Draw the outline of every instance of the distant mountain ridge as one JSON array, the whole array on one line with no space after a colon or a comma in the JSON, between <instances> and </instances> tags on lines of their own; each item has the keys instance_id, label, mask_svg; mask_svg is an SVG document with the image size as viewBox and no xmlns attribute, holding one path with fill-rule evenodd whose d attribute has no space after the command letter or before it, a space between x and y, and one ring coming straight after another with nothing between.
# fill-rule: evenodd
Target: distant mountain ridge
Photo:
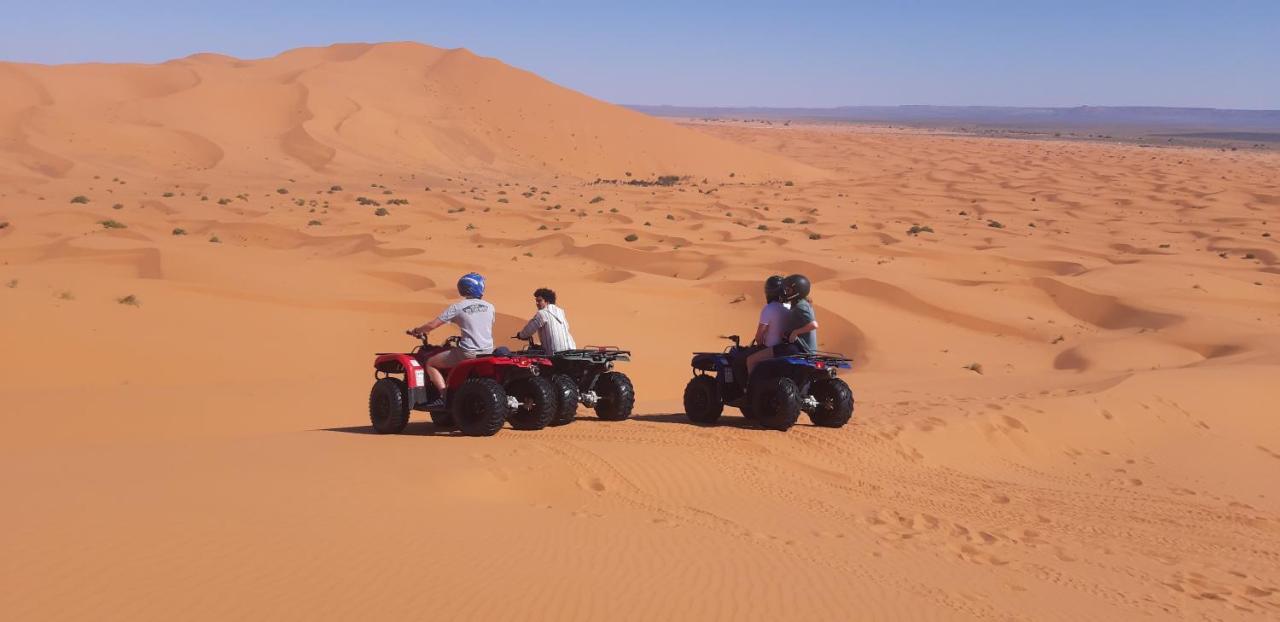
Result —
<instances>
[{"instance_id":1,"label":"distant mountain ridge","mask_svg":"<svg viewBox=\"0 0 1280 622\"><path fill-rule=\"evenodd\" d=\"M827 108L712 107L629 105L631 109L655 116L713 118L796 119L866 122L923 123L969 123L983 125L1008 126L1026 125L1064 127L1136 126L1146 128L1241 130L1280 130L1280 110L1238 110L1232 109L1124 106L1032 107L908 105L900 106L847 106Z\"/></svg>"}]
</instances>

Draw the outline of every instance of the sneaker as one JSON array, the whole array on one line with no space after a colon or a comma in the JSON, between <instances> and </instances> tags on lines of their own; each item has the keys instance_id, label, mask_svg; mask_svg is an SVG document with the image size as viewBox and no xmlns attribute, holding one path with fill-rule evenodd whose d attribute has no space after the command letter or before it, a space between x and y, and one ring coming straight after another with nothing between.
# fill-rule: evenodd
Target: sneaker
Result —
<instances>
[{"instance_id":1,"label":"sneaker","mask_svg":"<svg viewBox=\"0 0 1280 622\"><path fill-rule=\"evenodd\" d=\"M434 400L429 402L422 406L422 408L429 411L440 410L444 410L446 406L445 400L442 398L438 398Z\"/></svg>"}]
</instances>

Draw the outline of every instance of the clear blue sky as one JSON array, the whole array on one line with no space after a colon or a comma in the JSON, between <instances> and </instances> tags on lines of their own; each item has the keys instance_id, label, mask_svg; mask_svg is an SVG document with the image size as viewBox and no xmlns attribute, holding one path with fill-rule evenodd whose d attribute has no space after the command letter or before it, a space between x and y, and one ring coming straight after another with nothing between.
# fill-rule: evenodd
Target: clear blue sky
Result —
<instances>
[{"instance_id":1,"label":"clear blue sky","mask_svg":"<svg viewBox=\"0 0 1280 622\"><path fill-rule=\"evenodd\" d=\"M413 40L444 47L467 47L607 101L638 104L815 106L899 104L1064 106L1081 105L1141 105L1280 109L1280 0L1232 1L1047 1L755 2L518 2L458 1L282 2L230 0L146 2L120 1L0 0L0 60L52 63L95 61L156 62L206 50L250 58L269 56L293 47L357 41Z\"/></svg>"}]
</instances>

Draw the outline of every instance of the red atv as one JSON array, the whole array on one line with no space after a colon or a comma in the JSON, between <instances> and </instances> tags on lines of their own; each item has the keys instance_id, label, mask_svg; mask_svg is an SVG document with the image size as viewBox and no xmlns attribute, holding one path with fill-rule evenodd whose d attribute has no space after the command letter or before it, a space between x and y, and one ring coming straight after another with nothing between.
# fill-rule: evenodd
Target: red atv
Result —
<instances>
[{"instance_id":1,"label":"red atv","mask_svg":"<svg viewBox=\"0 0 1280 622\"><path fill-rule=\"evenodd\" d=\"M431 345L425 336L409 333L423 342L410 353L378 353L375 362L375 381L370 396L370 420L377 433L392 434L401 432L407 424L410 410L426 410L435 424L442 427L456 427L467 436L492 436L502 428L504 421L509 421L514 429L535 430L547 427L558 410L557 394L551 383L540 374L544 369L549 372L553 366L549 359L533 356L501 354L483 355L442 371L446 379L446 401L441 409L429 409L428 405L439 398L438 391L426 377L426 361L432 356L459 343L459 336L450 337L441 345Z\"/></svg>"}]
</instances>

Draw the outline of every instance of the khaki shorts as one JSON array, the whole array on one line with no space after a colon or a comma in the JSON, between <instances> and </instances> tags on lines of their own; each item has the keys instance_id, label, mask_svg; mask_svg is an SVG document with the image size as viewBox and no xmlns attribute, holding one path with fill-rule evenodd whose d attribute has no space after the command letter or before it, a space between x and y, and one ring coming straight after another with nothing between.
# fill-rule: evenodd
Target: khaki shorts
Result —
<instances>
[{"instance_id":1,"label":"khaki shorts","mask_svg":"<svg viewBox=\"0 0 1280 622\"><path fill-rule=\"evenodd\" d=\"M427 364L438 369L446 369L454 367L467 360L476 358L480 353L467 351L460 348L451 348L435 355L428 359Z\"/></svg>"}]
</instances>

